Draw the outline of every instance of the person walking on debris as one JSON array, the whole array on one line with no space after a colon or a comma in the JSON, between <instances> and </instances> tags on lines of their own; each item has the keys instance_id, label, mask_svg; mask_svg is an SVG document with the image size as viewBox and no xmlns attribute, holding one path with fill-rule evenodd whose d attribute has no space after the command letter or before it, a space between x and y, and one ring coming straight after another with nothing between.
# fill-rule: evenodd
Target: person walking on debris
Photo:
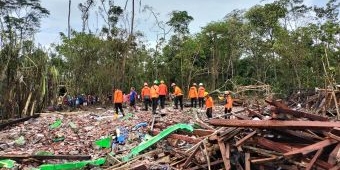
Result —
<instances>
[{"instance_id":1,"label":"person walking on debris","mask_svg":"<svg viewBox=\"0 0 340 170\"><path fill-rule=\"evenodd\" d=\"M149 88L147 83L145 81L143 89L141 91L141 96L142 100L144 103L145 108L143 109L146 111L148 111L148 107L150 102L150 88Z\"/></svg>"},{"instance_id":2,"label":"person walking on debris","mask_svg":"<svg viewBox=\"0 0 340 170\"><path fill-rule=\"evenodd\" d=\"M203 108L204 104L204 98L205 88L203 87L203 83L199 83L198 95L198 99L199 107L202 108Z\"/></svg>"},{"instance_id":3,"label":"person walking on debris","mask_svg":"<svg viewBox=\"0 0 340 170\"><path fill-rule=\"evenodd\" d=\"M159 86L159 96L161 109L164 109L165 107L165 102L166 94L168 94L168 90L167 86L162 79L160 82L161 84Z\"/></svg>"},{"instance_id":4,"label":"person walking on debris","mask_svg":"<svg viewBox=\"0 0 340 170\"><path fill-rule=\"evenodd\" d=\"M116 117L118 114L118 109L120 110L123 116L125 116L122 106L123 102L123 93L119 88L115 88L114 95L113 94L113 98L115 110Z\"/></svg>"},{"instance_id":5,"label":"person walking on debris","mask_svg":"<svg viewBox=\"0 0 340 170\"><path fill-rule=\"evenodd\" d=\"M180 103L180 107L182 111L183 109L183 94L181 89L174 83L173 83L170 85L174 88L174 92L173 94L175 97L174 101L175 103L175 109L178 109L178 102Z\"/></svg>"},{"instance_id":6,"label":"person walking on debris","mask_svg":"<svg viewBox=\"0 0 340 170\"><path fill-rule=\"evenodd\" d=\"M214 105L212 97L210 96L208 92L206 92L204 93L205 99L206 110L206 114L208 118L208 119L212 118L212 110Z\"/></svg>"},{"instance_id":7,"label":"person walking on debris","mask_svg":"<svg viewBox=\"0 0 340 170\"><path fill-rule=\"evenodd\" d=\"M225 101L226 99L225 104L225 110L224 112L226 116L224 117L227 118L229 117L230 116L226 114L230 114L232 110L233 104L233 100L231 96L229 91L225 91Z\"/></svg>"},{"instance_id":8,"label":"person walking on debris","mask_svg":"<svg viewBox=\"0 0 340 170\"><path fill-rule=\"evenodd\" d=\"M137 111L136 105L137 93L138 92L136 92L134 87L131 87L129 96L130 106L130 107L134 108L135 112Z\"/></svg>"},{"instance_id":9,"label":"person walking on debris","mask_svg":"<svg viewBox=\"0 0 340 170\"><path fill-rule=\"evenodd\" d=\"M192 109L194 106L196 109L197 105L197 101L198 97L197 87L196 89L197 84L195 83L193 83L192 88L191 86L189 92L188 97L191 101L191 105Z\"/></svg>"},{"instance_id":10,"label":"person walking on debris","mask_svg":"<svg viewBox=\"0 0 340 170\"><path fill-rule=\"evenodd\" d=\"M158 105L159 93L158 80L155 80L153 84L153 87L152 85L150 89L152 104L152 113L155 114L156 114L156 110Z\"/></svg>"}]
</instances>

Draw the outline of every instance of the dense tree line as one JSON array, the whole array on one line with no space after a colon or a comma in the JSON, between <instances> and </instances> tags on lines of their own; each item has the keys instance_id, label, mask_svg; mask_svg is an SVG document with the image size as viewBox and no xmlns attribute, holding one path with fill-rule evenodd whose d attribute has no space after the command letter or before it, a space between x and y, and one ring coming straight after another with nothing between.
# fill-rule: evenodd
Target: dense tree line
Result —
<instances>
[{"instance_id":1,"label":"dense tree line","mask_svg":"<svg viewBox=\"0 0 340 170\"><path fill-rule=\"evenodd\" d=\"M32 35L37 32L41 17L47 17L49 13L45 8L41 7L39 1L33 0L18 1L14 0L8 0L0 3L1 42L0 51L0 112L7 117L20 115L31 108L35 111L40 111L44 107L53 103L58 93L58 86L65 85L71 95L83 93L100 95L104 96L111 91L113 86L117 86L126 91L132 86L140 89L144 82L151 82L156 79L163 80L169 84L174 81L186 91L193 82L203 82L208 90L213 90L219 88L232 90L237 85L248 85L259 82L271 85L276 93L286 94L291 88L309 88L331 86L340 81L340 32L339 9L340 3L336 0L329 0L325 6L306 6L302 0L279 0L263 5L256 5L247 10L235 10L227 14L223 19L209 23L196 34L190 34L189 25L194 18L186 11L173 11L167 21L160 21L155 9L146 6L143 11L149 12L154 16L159 30L155 47L150 47L143 39L143 34L139 31L132 28L122 28L117 26L118 22L127 18L128 9L115 5L113 0L102 0L96 4L89 0L78 6L82 13L80 17L83 22L82 30L72 30L70 37L61 32L61 43L53 46L55 50L48 52L36 47L32 41ZM90 10L97 10L105 24L100 31L95 32L86 27ZM16 10L25 9L29 9L24 17L14 15ZM131 25L133 25L134 16L131 17Z\"/></svg>"}]
</instances>

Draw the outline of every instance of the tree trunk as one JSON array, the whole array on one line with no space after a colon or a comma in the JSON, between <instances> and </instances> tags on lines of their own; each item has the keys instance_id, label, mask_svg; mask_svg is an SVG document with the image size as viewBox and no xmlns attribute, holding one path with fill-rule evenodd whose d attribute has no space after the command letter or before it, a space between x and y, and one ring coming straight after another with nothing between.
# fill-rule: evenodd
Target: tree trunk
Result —
<instances>
[{"instance_id":1,"label":"tree trunk","mask_svg":"<svg viewBox=\"0 0 340 170\"><path fill-rule=\"evenodd\" d=\"M70 21L71 7L71 0L69 0L69 5L68 18L68 39L70 39L70 28L71 30L70 25Z\"/></svg>"}]
</instances>

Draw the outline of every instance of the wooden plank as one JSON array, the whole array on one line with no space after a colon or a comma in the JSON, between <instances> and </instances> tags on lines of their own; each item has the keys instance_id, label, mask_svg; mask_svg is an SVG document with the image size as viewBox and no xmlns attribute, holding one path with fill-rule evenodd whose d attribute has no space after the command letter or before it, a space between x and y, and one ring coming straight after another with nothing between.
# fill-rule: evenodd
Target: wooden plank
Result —
<instances>
[{"instance_id":1,"label":"wooden plank","mask_svg":"<svg viewBox=\"0 0 340 170\"><path fill-rule=\"evenodd\" d=\"M205 168L209 165L206 164L205 164L203 165L202 165L194 167L187 169L185 170L194 170L203 169L207 169ZM216 160L218 161L211 162L211 164L210 165L213 166L223 163L223 160Z\"/></svg>"},{"instance_id":2,"label":"wooden plank","mask_svg":"<svg viewBox=\"0 0 340 170\"><path fill-rule=\"evenodd\" d=\"M271 105L275 106L277 107L273 109L276 110L277 113L283 113L292 115L296 117L308 118L312 120L324 121L328 121L329 119L326 117L321 116L304 112L300 111L293 110L289 108L289 107L282 103L277 101L274 101L264 100Z\"/></svg>"},{"instance_id":3,"label":"wooden plank","mask_svg":"<svg viewBox=\"0 0 340 170\"><path fill-rule=\"evenodd\" d=\"M250 133L240 140L236 142L235 146L237 147L241 145L247 140L256 134L256 131L254 131Z\"/></svg>"},{"instance_id":4,"label":"wooden plank","mask_svg":"<svg viewBox=\"0 0 340 170\"><path fill-rule=\"evenodd\" d=\"M200 126L209 130L211 130L215 131L217 129L215 129L202 121L200 119L196 119L195 123L196 123Z\"/></svg>"},{"instance_id":5,"label":"wooden plank","mask_svg":"<svg viewBox=\"0 0 340 170\"><path fill-rule=\"evenodd\" d=\"M245 170L251 170L251 167L250 164L251 166L250 161L250 153L248 152L246 153L245 154Z\"/></svg>"},{"instance_id":6,"label":"wooden plank","mask_svg":"<svg viewBox=\"0 0 340 170\"><path fill-rule=\"evenodd\" d=\"M298 149L296 149L292 151L287 152L282 155L287 156L292 156L298 154L303 154L305 155L316 150L323 148L338 142L339 141L337 141L333 139L326 139L324 140L311 145Z\"/></svg>"},{"instance_id":7,"label":"wooden plank","mask_svg":"<svg viewBox=\"0 0 340 170\"><path fill-rule=\"evenodd\" d=\"M266 148L279 152L283 153L291 151L295 149L299 149L292 146L277 142L272 141L262 137L258 137L256 138L257 144L258 144L265 147Z\"/></svg>"},{"instance_id":8,"label":"wooden plank","mask_svg":"<svg viewBox=\"0 0 340 170\"><path fill-rule=\"evenodd\" d=\"M228 160L226 153L226 147L223 141L222 140L218 140L218 144L220 148L220 150L224 164L224 165L227 170L227 166L228 167L230 166L230 162Z\"/></svg>"},{"instance_id":9,"label":"wooden plank","mask_svg":"<svg viewBox=\"0 0 340 170\"><path fill-rule=\"evenodd\" d=\"M337 144L337 145L329 155L328 159L328 163L332 164L330 165L335 165L337 162L337 156L340 151L340 143Z\"/></svg>"},{"instance_id":10,"label":"wooden plank","mask_svg":"<svg viewBox=\"0 0 340 170\"><path fill-rule=\"evenodd\" d=\"M331 168L328 169L330 170L339 170L340 169L340 165L337 165Z\"/></svg>"},{"instance_id":11,"label":"wooden plank","mask_svg":"<svg viewBox=\"0 0 340 170\"><path fill-rule=\"evenodd\" d=\"M302 129L327 129L335 127L340 127L340 121L334 122L314 121L289 121L269 120L256 120L258 121L250 120L236 120L216 119L212 119L208 121L209 123L215 126L234 127L239 127L260 128L270 129L281 128Z\"/></svg>"},{"instance_id":12,"label":"wooden plank","mask_svg":"<svg viewBox=\"0 0 340 170\"><path fill-rule=\"evenodd\" d=\"M230 143L226 143L225 145L226 147L225 151L226 149L226 153L227 165L226 170L227 170L231 169L230 156L230 151L231 153L230 147Z\"/></svg>"},{"instance_id":13,"label":"wooden plank","mask_svg":"<svg viewBox=\"0 0 340 170\"><path fill-rule=\"evenodd\" d=\"M253 164L261 164L269 162L271 162L278 159L278 157L274 156L275 157L264 158L256 159L252 159L249 161Z\"/></svg>"},{"instance_id":14,"label":"wooden plank","mask_svg":"<svg viewBox=\"0 0 340 170\"><path fill-rule=\"evenodd\" d=\"M207 136L212 134L215 132L212 130L198 129L194 129L193 134L199 136Z\"/></svg>"},{"instance_id":15,"label":"wooden plank","mask_svg":"<svg viewBox=\"0 0 340 170\"><path fill-rule=\"evenodd\" d=\"M188 166L192 159L196 154L199 150L201 145L202 145L202 143L198 145L197 145L193 152L188 158L185 162L182 167L185 168Z\"/></svg>"},{"instance_id":16,"label":"wooden plank","mask_svg":"<svg viewBox=\"0 0 340 170\"><path fill-rule=\"evenodd\" d=\"M201 139L191 137L183 135L175 134L169 134L171 135L167 136L167 138L178 139L194 144L201 142ZM160 133L160 132L156 130L152 130L154 131L151 131L153 135L156 135Z\"/></svg>"},{"instance_id":17,"label":"wooden plank","mask_svg":"<svg viewBox=\"0 0 340 170\"><path fill-rule=\"evenodd\" d=\"M323 148L320 148L313 157L311 161L307 164L306 169L307 170L311 170L314 164L320 155L322 154Z\"/></svg>"}]
</instances>

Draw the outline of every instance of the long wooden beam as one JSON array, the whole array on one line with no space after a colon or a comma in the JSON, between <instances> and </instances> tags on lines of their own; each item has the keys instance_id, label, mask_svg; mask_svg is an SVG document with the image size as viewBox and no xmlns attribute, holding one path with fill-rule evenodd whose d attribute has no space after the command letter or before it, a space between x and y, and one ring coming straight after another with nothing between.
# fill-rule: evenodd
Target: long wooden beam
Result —
<instances>
[{"instance_id":1,"label":"long wooden beam","mask_svg":"<svg viewBox=\"0 0 340 170\"><path fill-rule=\"evenodd\" d=\"M178 139L194 144L201 142L201 139L195 138L190 137L188 136L177 134L169 134L171 135L167 136L167 138ZM155 130L153 130L152 133L154 135L156 135L160 133L159 131Z\"/></svg>"},{"instance_id":2,"label":"long wooden beam","mask_svg":"<svg viewBox=\"0 0 340 170\"><path fill-rule=\"evenodd\" d=\"M296 149L286 153L284 153L284 156L290 156L298 154L303 154L305 155L316 150L326 147L335 143L338 143L338 141L333 139L326 139L324 140L302 148Z\"/></svg>"},{"instance_id":3,"label":"long wooden beam","mask_svg":"<svg viewBox=\"0 0 340 170\"><path fill-rule=\"evenodd\" d=\"M238 127L259 128L271 129L280 128L284 128L299 129L303 128L304 129L327 129L335 127L340 127L340 123L339 121L335 122L312 121L289 121L269 120L234 120L216 119L212 119L208 121L211 125L217 126L232 127Z\"/></svg>"},{"instance_id":4,"label":"long wooden beam","mask_svg":"<svg viewBox=\"0 0 340 170\"><path fill-rule=\"evenodd\" d=\"M34 114L34 115L22 118L17 119L1 124L0 125L0 129L3 129L8 126L18 123L26 121L32 118L37 118L41 115L39 114Z\"/></svg>"},{"instance_id":5,"label":"long wooden beam","mask_svg":"<svg viewBox=\"0 0 340 170\"><path fill-rule=\"evenodd\" d=\"M313 157L311 161L310 161L306 167L306 170L311 170L312 168L312 167L320 155L322 154L323 148L320 148Z\"/></svg>"},{"instance_id":6,"label":"long wooden beam","mask_svg":"<svg viewBox=\"0 0 340 170\"><path fill-rule=\"evenodd\" d=\"M293 150L294 148L290 146L287 146L283 144L266 139L262 137L258 137L257 142L258 144L270 149L271 149L278 152L288 152ZM322 160L316 160L315 164L325 169L329 169L332 168L332 165Z\"/></svg>"},{"instance_id":7,"label":"long wooden beam","mask_svg":"<svg viewBox=\"0 0 340 170\"><path fill-rule=\"evenodd\" d=\"M321 116L313 114L300 111L293 110L289 108L289 107L282 103L277 101L273 101L265 100L268 104L275 106L274 111L276 111L278 113L283 113L292 115L296 117L299 117L308 118L312 120L324 121L328 121L329 119L326 117Z\"/></svg>"}]
</instances>

